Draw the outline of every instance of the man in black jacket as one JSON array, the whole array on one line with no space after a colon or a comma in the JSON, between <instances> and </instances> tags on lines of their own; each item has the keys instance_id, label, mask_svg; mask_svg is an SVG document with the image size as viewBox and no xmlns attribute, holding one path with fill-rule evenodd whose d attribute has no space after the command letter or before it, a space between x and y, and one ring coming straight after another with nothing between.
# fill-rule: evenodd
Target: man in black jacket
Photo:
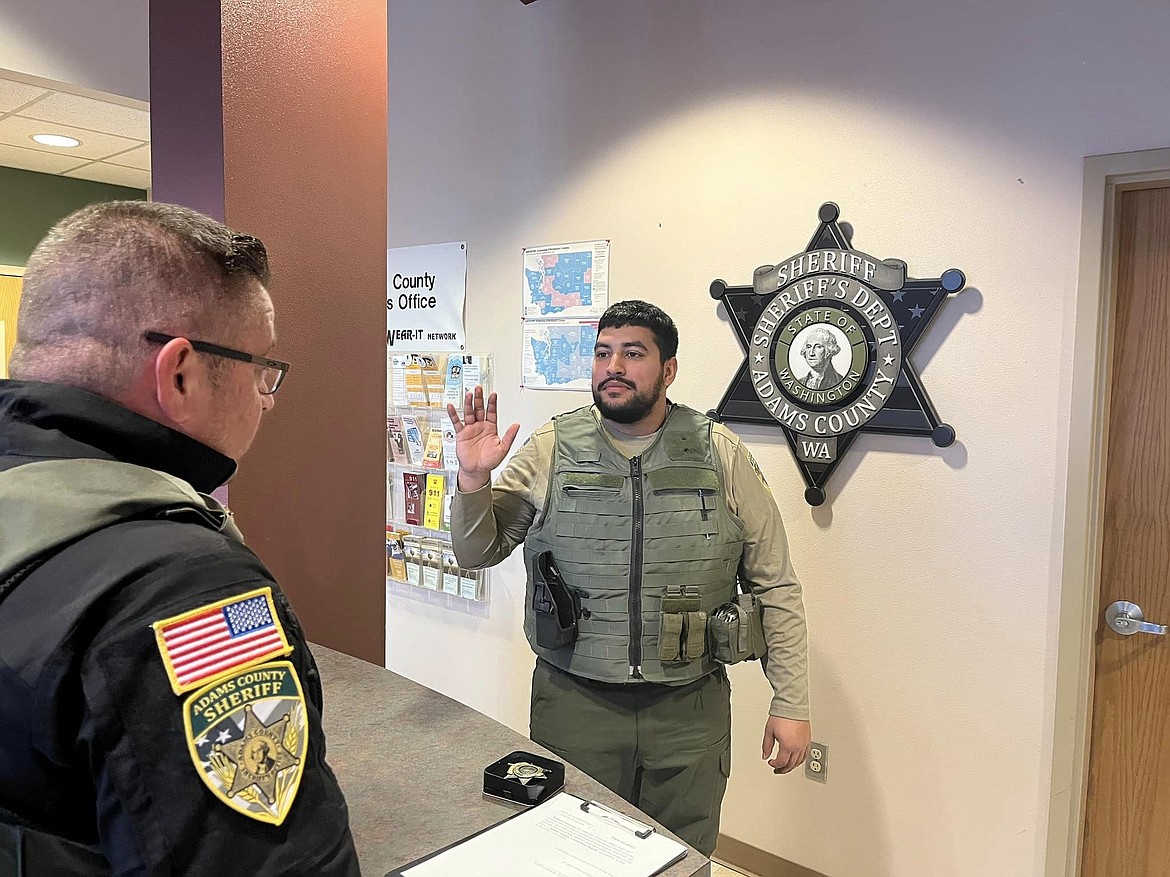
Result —
<instances>
[{"instance_id":1,"label":"man in black jacket","mask_svg":"<svg viewBox=\"0 0 1170 877\"><path fill-rule=\"evenodd\" d=\"M184 207L140 202L113 202L84 208L55 225L31 257L25 276L9 381L0 381L0 873L145 875L168 874L350 875L359 873L345 801L325 758L320 678L298 622L270 572L245 545L228 511L207 494L228 480L251 443L289 364L268 357L276 342L264 245Z\"/></svg>"}]
</instances>

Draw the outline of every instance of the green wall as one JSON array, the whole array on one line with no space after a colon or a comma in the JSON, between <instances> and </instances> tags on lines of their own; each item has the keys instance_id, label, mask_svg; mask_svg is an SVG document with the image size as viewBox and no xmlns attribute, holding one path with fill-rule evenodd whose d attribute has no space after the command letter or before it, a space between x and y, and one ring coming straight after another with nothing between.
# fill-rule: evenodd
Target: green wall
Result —
<instances>
[{"instance_id":1,"label":"green wall","mask_svg":"<svg viewBox=\"0 0 1170 877\"><path fill-rule=\"evenodd\" d=\"M4 167L0 167L0 264L23 266L36 245L51 226L74 210L91 203L112 200L145 200L146 192L142 190Z\"/></svg>"}]
</instances>

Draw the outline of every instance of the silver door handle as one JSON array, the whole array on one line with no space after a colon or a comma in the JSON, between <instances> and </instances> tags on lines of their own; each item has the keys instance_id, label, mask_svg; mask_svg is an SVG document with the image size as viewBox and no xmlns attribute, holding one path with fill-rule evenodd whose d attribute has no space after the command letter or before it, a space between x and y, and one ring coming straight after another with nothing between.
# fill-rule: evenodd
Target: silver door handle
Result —
<instances>
[{"instance_id":1,"label":"silver door handle","mask_svg":"<svg viewBox=\"0 0 1170 877\"><path fill-rule=\"evenodd\" d=\"M1147 633L1157 635L1167 635L1167 625L1157 624L1145 621L1141 608L1136 604L1125 601L1116 601L1107 608L1105 615L1106 622L1113 631L1121 635L1127 636L1139 633Z\"/></svg>"}]
</instances>

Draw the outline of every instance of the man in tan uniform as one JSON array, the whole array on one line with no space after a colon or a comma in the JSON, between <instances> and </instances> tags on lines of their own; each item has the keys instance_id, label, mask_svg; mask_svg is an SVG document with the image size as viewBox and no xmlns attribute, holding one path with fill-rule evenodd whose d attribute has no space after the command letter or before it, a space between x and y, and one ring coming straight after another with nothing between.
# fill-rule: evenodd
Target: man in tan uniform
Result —
<instances>
[{"instance_id":1,"label":"man in tan uniform","mask_svg":"<svg viewBox=\"0 0 1170 877\"><path fill-rule=\"evenodd\" d=\"M498 563L523 541L528 578L524 630L538 658L532 684L531 737L608 786L707 855L716 847L720 805L730 771L730 690L724 668L708 654L705 618L735 595L737 579L762 602L767 655L762 663L774 693L763 735L762 756L778 775L802 764L810 741L803 604L779 511L750 453L732 432L664 395L677 374L677 329L668 315L644 301L625 301L611 305L599 322L592 377L594 406L563 414L536 431L492 484L491 472L505 460L519 430L517 423L499 435L494 393L485 400L480 386L466 396L462 414L447 406L457 436L458 490L452 509L452 543L461 566L478 569ZM551 642L537 627L549 576L560 576L577 605L573 636Z\"/></svg>"}]
</instances>

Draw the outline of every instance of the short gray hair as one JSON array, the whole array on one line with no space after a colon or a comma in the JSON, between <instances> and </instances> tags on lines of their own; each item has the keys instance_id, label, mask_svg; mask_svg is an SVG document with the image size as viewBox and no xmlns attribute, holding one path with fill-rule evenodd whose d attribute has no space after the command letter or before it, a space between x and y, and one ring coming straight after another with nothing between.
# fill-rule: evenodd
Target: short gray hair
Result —
<instances>
[{"instance_id":1,"label":"short gray hair","mask_svg":"<svg viewBox=\"0 0 1170 877\"><path fill-rule=\"evenodd\" d=\"M13 377L66 384L114 398L130 387L152 345L141 338L145 330L226 343L225 333L241 322L256 303L254 282L269 283L267 252L259 239L236 233L208 216L178 205L137 201L110 201L84 207L58 222L32 252L24 277L10 370Z\"/></svg>"}]
</instances>

